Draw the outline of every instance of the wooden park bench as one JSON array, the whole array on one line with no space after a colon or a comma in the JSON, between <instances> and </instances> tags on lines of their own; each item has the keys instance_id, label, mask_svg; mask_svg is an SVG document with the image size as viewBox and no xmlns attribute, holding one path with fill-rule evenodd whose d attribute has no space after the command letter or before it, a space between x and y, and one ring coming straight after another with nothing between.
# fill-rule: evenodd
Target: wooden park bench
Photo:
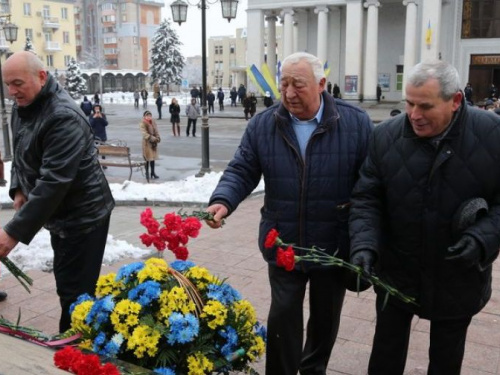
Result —
<instances>
[{"instance_id":1,"label":"wooden park bench","mask_svg":"<svg viewBox=\"0 0 500 375\"><path fill-rule=\"evenodd\" d=\"M103 167L124 167L129 168L130 171L128 180L131 180L133 168L140 169L145 165L145 161L132 159L130 153L130 149L125 142L119 141L112 141L104 142L96 141L96 147L98 151L100 165ZM102 156L106 158L101 158ZM147 180L149 183L149 178Z\"/></svg>"}]
</instances>

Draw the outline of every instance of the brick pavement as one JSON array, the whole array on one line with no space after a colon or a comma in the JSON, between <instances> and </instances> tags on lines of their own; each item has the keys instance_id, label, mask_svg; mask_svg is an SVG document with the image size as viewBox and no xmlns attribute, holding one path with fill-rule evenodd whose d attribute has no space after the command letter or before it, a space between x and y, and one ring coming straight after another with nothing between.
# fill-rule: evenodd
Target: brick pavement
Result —
<instances>
[{"instance_id":1,"label":"brick pavement","mask_svg":"<svg viewBox=\"0 0 500 375\"><path fill-rule=\"evenodd\" d=\"M228 280L247 299L255 306L259 320L265 323L270 301L270 291L268 286L266 266L256 246L260 207L263 203L263 195L257 195L244 201L222 229L214 230L204 227L199 237L190 242L191 260ZM328 375L342 374L359 375L365 374L373 336L375 319L374 302L375 296L371 289L360 294L348 293L345 300L339 334L329 363ZM21 324L31 326L42 330L47 333L56 333L59 314L58 300L56 295L53 275L38 271L30 271L29 274L36 280L31 294L26 293L13 277L7 275L0 280L1 289L6 289L9 294L8 299L0 304L0 315L15 321L20 307L22 311ZM468 335L463 375L475 375L500 374L500 302L499 266L496 264L494 272L494 291L492 299L483 311L474 318ZM138 235L143 232L138 219L143 207L133 206L121 206L116 208L112 216L110 232L116 239L120 239L141 247ZM414 319L406 375L426 374L429 325L427 321ZM123 259L118 263L103 267L102 272L106 273L117 270L122 264L129 263L131 259ZM163 206L152 208L159 215L182 208ZM5 222L12 214L12 210L2 210L0 222ZM264 359L255 366L257 370L263 375ZM0 375L4 365L8 359L1 359L0 364ZM4 344L0 334L0 353ZM29 352L23 356L28 360ZM307 316L307 305L304 314Z\"/></svg>"}]
</instances>

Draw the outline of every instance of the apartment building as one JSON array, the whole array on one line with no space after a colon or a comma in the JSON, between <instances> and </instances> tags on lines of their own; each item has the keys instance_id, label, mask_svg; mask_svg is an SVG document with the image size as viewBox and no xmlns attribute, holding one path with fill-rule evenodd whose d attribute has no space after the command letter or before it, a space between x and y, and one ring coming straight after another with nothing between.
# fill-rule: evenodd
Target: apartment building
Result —
<instances>
[{"instance_id":1,"label":"apartment building","mask_svg":"<svg viewBox=\"0 0 500 375\"><path fill-rule=\"evenodd\" d=\"M18 37L16 42L7 45L2 31L0 41L1 45L7 47L10 52L22 51L26 44L26 38L30 38L35 52L46 65L50 71L64 71L71 58L76 58L74 17L76 0L1 0L1 16L10 15L10 21L18 26Z\"/></svg>"}]
</instances>

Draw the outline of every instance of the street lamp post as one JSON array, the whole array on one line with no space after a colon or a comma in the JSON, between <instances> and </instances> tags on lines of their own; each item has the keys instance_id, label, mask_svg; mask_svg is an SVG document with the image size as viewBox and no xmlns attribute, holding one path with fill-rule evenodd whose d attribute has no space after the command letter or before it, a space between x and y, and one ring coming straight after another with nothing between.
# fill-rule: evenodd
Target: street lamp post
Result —
<instances>
[{"instance_id":1,"label":"street lamp post","mask_svg":"<svg viewBox=\"0 0 500 375\"><path fill-rule=\"evenodd\" d=\"M6 52L8 50L3 48L0 51L0 102L1 108L2 128L4 144L4 152L3 160L8 162L12 158L10 141L9 130L9 126L6 109L5 102L4 87L2 71L1 59ZM4 16L0 15L0 25L2 26L5 36L6 41L12 43L17 40L17 36L18 28L14 23L10 23L10 15Z\"/></svg>"},{"instance_id":2,"label":"street lamp post","mask_svg":"<svg viewBox=\"0 0 500 375\"><path fill-rule=\"evenodd\" d=\"M206 42L206 16L207 0L202 0L195 4L187 3L182 0L176 0L171 5L172 15L174 22L181 24L186 21L188 5L197 5L201 10L202 24L201 22L202 32L202 91L201 95L202 111L202 123L201 127L202 143L202 163L201 168L197 176L200 177L206 173L210 172L209 143L209 122L206 99L207 89L207 65ZM214 0L211 4L221 1L222 15L229 22L236 17L238 0Z\"/></svg>"}]
</instances>

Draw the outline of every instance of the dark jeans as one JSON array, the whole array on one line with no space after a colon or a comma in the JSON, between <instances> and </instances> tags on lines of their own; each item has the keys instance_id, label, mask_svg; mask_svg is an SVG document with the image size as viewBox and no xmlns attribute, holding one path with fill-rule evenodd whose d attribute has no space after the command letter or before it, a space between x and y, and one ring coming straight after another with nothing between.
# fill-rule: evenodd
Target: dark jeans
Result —
<instances>
[{"instance_id":1,"label":"dark jeans","mask_svg":"<svg viewBox=\"0 0 500 375\"><path fill-rule=\"evenodd\" d=\"M89 233L63 238L51 232L51 243L54 253L54 274L56 282L57 293L59 297L62 310L59 327L60 332L63 332L70 328L71 322L69 311L71 304L76 301L77 297L85 292L94 296L97 281L99 276L109 228L110 217L109 216L95 229Z\"/></svg>"},{"instance_id":2,"label":"dark jeans","mask_svg":"<svg viewBox=\"0 0 500 375\"><path fill-rule=\"evenodd\" d=\"M369 375L403 375L407 356L413 314L388 302L382 311L385 294L379 294L376 301L377 315L376 329L370 358L368 371ZM431 320L428 375L459 375L461 369L464 353L467 330L472 317L444 320Z\"/></svg>"},{"instance_id":3,"label":"dark jeans","mask_svg":"<svg viewBox=\"0 0 500 375\"><path fill-rule=\"evenodd\" d=\"M338 274L331 270L316 270L306 273L295 271L290 272L275 266L269 265L268 269L271 288L271 303L267 328L266 375L296 375L299 370L301 375L325 375L331 353L338 331L342 306L345 294L345 289ZM303 348L303 304L306 288L309 282L309 303L310 317L307 324L306 341Z\"/></svg>"},{"instance_id":4,"label":"dark jeans","mask_svg":"<svg viewBox=\"0 0 500 375\"><path fill-rule=\"evenodd\" d=\"M157 104L158 115L158 119L162 119L162 106L158 106Z\"/></svg>"},{"instance_id":5,"label":"dark jeans","mask_svg":"<svg viewBox=\"0 0 500 375\"><path fill-rule=\"evenodd\" d=\"M208 113L214 113L214 103L209 104L211 103L209 103L208 106Z\"/></svg>"},{"instance_id":6,"label":"dark jeans","mask_svg":"<svg viewBox=\"0 0 500 375\"><path fill-rule=\"evenodd\" d=\"M189 119L188 117L188 122L186 131L186 135L188 135L189 136L191 124L193 125L192 135L195 136L196 130L196 125L197 119Z\"/></svg>"}]
</instances>

